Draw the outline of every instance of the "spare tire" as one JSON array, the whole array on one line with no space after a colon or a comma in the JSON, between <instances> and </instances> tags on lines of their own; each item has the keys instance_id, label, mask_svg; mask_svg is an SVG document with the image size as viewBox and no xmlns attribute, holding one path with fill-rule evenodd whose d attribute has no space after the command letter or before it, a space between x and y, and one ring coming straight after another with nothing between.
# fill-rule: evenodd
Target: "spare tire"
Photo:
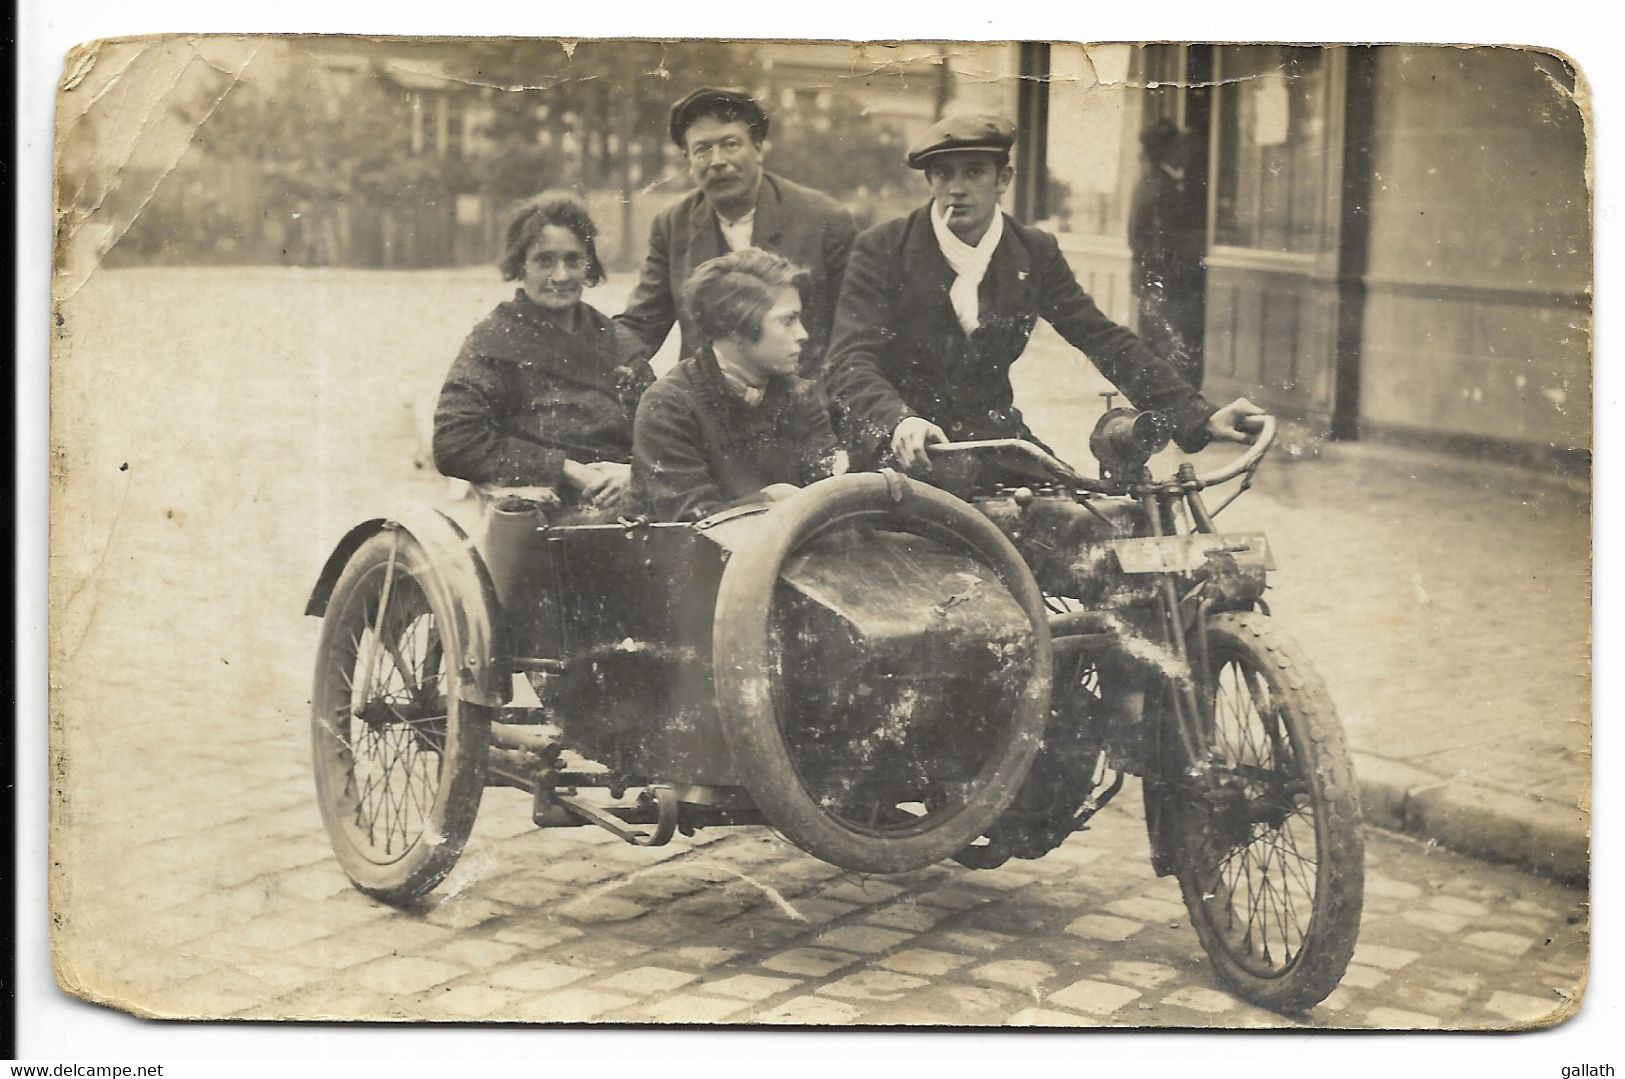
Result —
<instances>
[{"instance_id":1,"label":"spare tire","mask_svg":"<svg viewBox=\"0 0 1625 1079\"><path fill-rule=\"evenodd\" d=\"M908 872L949 857L988 830L1017 794L1037 751L1050 707L1053 667L1046 608L1032 574L1005 535L972 506L936 488L889 473L840 476L813 484L773 507L750 538L733 551L721 579L712 633L717 710L735 769L767 822L804 851L848 870L871 873ZM885 628L881 645L848 622L830 628L830 613L806 596L826 600L840 574L861 575L889 558L872 576L886 586L850 586L845 593Z\"/></svg>"}]
</instances>

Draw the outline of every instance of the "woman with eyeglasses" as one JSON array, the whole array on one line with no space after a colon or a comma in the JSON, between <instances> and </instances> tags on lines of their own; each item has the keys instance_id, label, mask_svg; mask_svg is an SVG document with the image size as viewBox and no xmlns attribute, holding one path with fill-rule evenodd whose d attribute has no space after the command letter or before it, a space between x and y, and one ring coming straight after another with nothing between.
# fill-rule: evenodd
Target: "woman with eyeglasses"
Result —
<instances>
[{"instance_id":1,"label":"woman with eyeglasses","mask_svg":"<svg viewBox=\"0 0 1625 1079\"><path fill-rule=\"evenodd\" d=\"M631 421L639 395L654 378L648 364L623 365L614 322L581 300L583 289L600 283L605 275L595 249L596 229L583 203L567 193L545 193L518 206L506 226L500 268L504 279L520 283L512 298L498 305L469 335L448 374L436 408L433 450L436 467L444 474L489 487L539 487L551 489L567 516L612 516L625 508L630 471Z\"/></svg>"}]
</instances>

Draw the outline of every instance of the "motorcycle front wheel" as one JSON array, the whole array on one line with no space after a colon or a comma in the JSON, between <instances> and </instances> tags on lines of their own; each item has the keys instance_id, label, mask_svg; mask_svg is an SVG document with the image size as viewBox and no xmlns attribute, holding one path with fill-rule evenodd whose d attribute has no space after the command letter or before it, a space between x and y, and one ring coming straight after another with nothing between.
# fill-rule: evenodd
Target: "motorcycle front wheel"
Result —
<instances>
[{"instance_id":1,"label":"motorcycle front wheel","mask_svg":"<svg viewBox=\"0 0 1625 1079\"><path fill-rule=\"evenodd\" d=\"M1328 692L1297 647L1265 615L1247 612L1215 615L1207 623L1208 667L1202 687L1207 699L1197 760L1185 756L1181 774L1168 777L1176 875L1198 936L1222 980L1249 1001L1280 1012L1302 1012L1320 1002L1337 987L1353 955L1363 904L1364 851L1357 788L1343 733Z\"/></svg>"}]
</instances>

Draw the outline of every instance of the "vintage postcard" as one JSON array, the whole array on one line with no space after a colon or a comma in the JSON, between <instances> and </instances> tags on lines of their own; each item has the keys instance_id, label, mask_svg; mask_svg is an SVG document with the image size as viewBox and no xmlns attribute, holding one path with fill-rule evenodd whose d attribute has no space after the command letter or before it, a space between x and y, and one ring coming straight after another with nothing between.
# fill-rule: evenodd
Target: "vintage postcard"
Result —
<instances>
[{"instance_id":1,"label":"vintage postcard","mask_svg":"<svg viewBox=\"0 0 1625 1079\"><path fill-rule=\"evenodd\" d=\"M73 996L151 1018L505 1023L1511 1030L1555 1025L1577 1010L1589 968L1592 226L1586 79L1561 54L1517 47L180 36L95 41L66 57L58 98L51 396L51 935L57 982Z\"/></svg>"}]
</instances>

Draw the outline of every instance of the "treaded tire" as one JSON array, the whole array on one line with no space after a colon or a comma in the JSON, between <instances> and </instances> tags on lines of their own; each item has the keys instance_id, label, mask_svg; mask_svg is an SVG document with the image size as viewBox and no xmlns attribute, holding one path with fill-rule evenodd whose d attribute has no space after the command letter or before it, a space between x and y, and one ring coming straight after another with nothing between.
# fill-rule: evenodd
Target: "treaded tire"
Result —
<instances>
[{"instance_id":1,"label":"treaded tire","mask_svg":"<svg viewBox=\"0 0 1625 1079\"><path fill-rule=\"evenodd\" d=\"M843 869L870 873L906 873L947 858L987 831L1015 796L1034 758L1050 708L1053 660L1043 597L1022 559L1006 537L972 506L936 488L880 474L854 474L819 481L774 507L760 532L731 554L719 587L713 634L714 679L719 714L735 768L767 822L800 848ZM971 552L992 572L1026 613L1033 630L1032 666L1000 741L977 776L977 789L953 811L929 814L919 831L881 835L857 830L826 810L806 787L783 737L774 677L772 616L780 568L804 541L838 521L859 517L887 520L901 530L934 537Z\"/></svg>"},{"instance_id":2,"label":"treaded tire","mask_svg":"<svg viewBox=\"0 0 1625 1079\"><path fill-rule=\"evenodd\" d=\"M431 891L454 867L471 831L482 796L491 709L463 702L455 691L457 678L446 658L463 654L451 599L418 542L398 527L371 537L355 551L336 582L324 616L318 647L312 706L313 762L319 807L337 859L357 890L393 904L407 903ZM389 595L380 636L374 634L386 582ZM361 665L371 656L372 678L362 679Z\"/></svg>"},{"instance_id":3,"label":"treaded tire","mask_svg":"<svg viewBox=\"0 0 1625 1079\"><path fill-rule=\"evenodd\" d=\"M1328 691L1297 645L1262 614L1233 611L1209 618L1209 691L1218 686L1214 722L1206 737L1214 747L1213 767L1250 778L1235 780L1230 804L1193 797L1190 774L1174 777L1168 802L1176 872L1194 927L1220 978L1244 997L1268 1009L1291 1013L1307 1010L1328 996L1342 979L1355 949L1363 902L1364 852L1358 791L1345 739ZM1278 927L1289 938L1285 917L1294 910L1281 896L1312 879L1313 893L1296 947L1284 939L1272 955L1270 932ZM1228 699L1244 709L1243 694L1255 703L1250 717L1224 714ZM1230 738L1227 730L1249 728L1264 735L1262 742ZM1279 737L1270 737L1266 712L1280 716ZM1303 859L1298 836L1313 837L1314 852ZM1264 848L1254 875L1253 851L1270 836L1276 845ZM1254 819L1279 813L1296 805L1278 824ZM1262 757L1268 744L1268 766L1246 758ZM1241 828L1254 838L1238 846ZM1259 682L1234 676L1251 670ZM1278 925L1269 925L1271 912L1283 915ZM1226 883L1225 865L1237 871ZM1303 821L1303 807L1312 813L1312 822Z\"/></svg>"}]
</instances>

